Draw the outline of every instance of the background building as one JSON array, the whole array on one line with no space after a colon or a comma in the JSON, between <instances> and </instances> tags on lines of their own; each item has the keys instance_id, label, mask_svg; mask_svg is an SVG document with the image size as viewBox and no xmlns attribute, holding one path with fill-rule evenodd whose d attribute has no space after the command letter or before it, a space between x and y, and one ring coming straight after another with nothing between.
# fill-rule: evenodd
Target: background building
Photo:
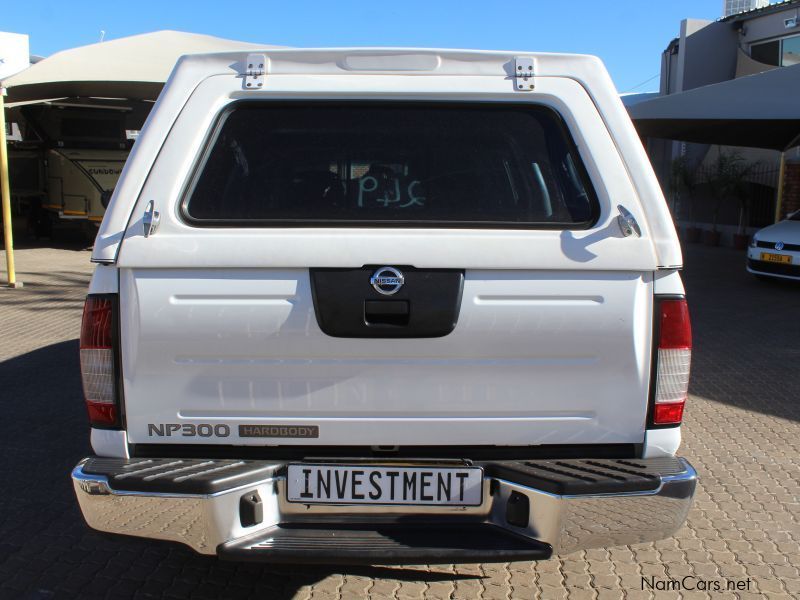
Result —
<instances>
[{"instance_id":1,"label":"background building","mask_svg":"<svg viewBox=\"0 0 800 600\"><path fill-rule=\"evenodd\" d=\"M705 124L698 119L695 131L677 131L669 140L663 130L657 138L650 132L645 144L679 225L720 231L724 243L732 243L734 233L749 233L800 207L791 202L777 202L782 187L784 200L794 198L794 187L800 187L800 155L797 150L797 140L787 140L786 144L753 142L752 128L759 126L757 119L769 120L774 107L787 100L787 82L800 82L800 67L785 72L789 77L765 77L766 73L800 64L800 0L789 0L771 5L759 0L747 1L727 0L724 5L726 16L716 21L686 19L681 22L679 36L672 40L662 54L660 87L658 98L623 98L635 121L656 106L664 115L670 112L670 104L684 108L689 100L703 96L706 100L719 90L715 100L720 113L745 102L736 91L749 89L751 98L758 98L746 120L730 121L728 135L708 135L709 140L724 138L725 142L702 143L700 131ZM746 166L738 191L721 198L715 186L708 183L721 164L720 158L735 156L739 165ZM706 105L703 109L710 119L714 118L715 107ZM737 142L736 130L741 130L741 142ZM799 102L796 117L800 119Z\"/></svg>"},{"instance_id":2,"label":"background building","mask_svg":"<svg viewBox=\"0 0 800 600\"><path fill-rule=\"evenodd\" d=\"M764 7L769 5L769 0L724 0L723 13L723 17L727 17L739 13Z\"/></svg>"}]
</instances>

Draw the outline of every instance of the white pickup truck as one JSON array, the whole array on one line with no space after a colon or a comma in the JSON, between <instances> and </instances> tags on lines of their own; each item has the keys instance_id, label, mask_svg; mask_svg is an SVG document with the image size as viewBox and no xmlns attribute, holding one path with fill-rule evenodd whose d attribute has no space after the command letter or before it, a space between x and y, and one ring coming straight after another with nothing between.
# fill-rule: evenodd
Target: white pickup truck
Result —
<instances>
[{"instance_id":1,"label":"white pickup truck","mask_svg":"<svg viewBox=\"0 0 800 600\"><path fill-rule=\"evenodd\" d=\"M79 351L93 452L72 471L76 495L89 526L107 532L170 540L231 560L385 564L533 560L586 548L649 541L669 536L683 524L693 497L697 473L676 454L689 377L691 329L679 271L683 262L673 223L643 148L601 62L591 56L425 49L283 49L185 57L179 61L130 155L100 228L92 258L97 265L85 306Z\"/></svg>"}]
</instances>

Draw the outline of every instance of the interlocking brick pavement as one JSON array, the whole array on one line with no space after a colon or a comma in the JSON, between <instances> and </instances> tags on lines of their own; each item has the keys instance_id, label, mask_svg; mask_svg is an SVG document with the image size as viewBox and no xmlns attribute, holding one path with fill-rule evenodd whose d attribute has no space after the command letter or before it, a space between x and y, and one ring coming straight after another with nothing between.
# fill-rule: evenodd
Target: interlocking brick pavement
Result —
<instances>
[{"instance_id":1,"label":"interlocking brick pavement","mask_svg":"<svg viewBox=\"0 0 800 600\"><path fill-rule=\"evenodd\" d=\"M669 578L695 577L694 581L750 581L749 590L734 592L682 591L683 598L800 598L800 341L800 285L762 283L744 273L742 255L726 248L688 247L685 277L695 331L693 394L686 414L682 451L700 473L700 486L687 525L673 538L648 544L585 551L537 563L341 568L271 566L222 562L167 543L107 537L87 529L77 509L67 474L78 459L89 452L77 365L77 340L81 307L91 269L87 252L80 248L31 248L18 251L17 262L23 290L0 289L0 569L0 598L42 599L80 597L133 598L515 598L679 598L679 592L642 590L642 577Z\"/></svg>"}]
</instances>

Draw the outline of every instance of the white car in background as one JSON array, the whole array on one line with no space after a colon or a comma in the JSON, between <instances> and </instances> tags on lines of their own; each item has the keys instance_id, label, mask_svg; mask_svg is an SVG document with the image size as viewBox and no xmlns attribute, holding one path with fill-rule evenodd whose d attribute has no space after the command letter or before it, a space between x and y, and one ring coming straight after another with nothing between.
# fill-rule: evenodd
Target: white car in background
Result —
<instances>
[{"instance_id":1,"label":"white car in background","mask_svg":"<svg viewBox=\"0 0 800 600\"><path fill-rule=\"evenodd\" d=\"M748 250L747 265L747 271L755 275L788 279L800 280L800 211L795 211L784 220L760 230L752 237Z\"/></svg>"}]
</instances>

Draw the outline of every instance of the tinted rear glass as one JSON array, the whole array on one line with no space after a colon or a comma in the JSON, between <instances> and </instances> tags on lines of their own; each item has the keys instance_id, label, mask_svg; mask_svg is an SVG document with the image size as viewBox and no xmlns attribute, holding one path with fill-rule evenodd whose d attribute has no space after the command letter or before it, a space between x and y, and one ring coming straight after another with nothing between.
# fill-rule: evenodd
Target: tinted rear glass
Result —
<instances>
[{"instance_id":1,"label":"tinted rear glass","mask_svg":"<svg viewBox=\"0 0 800 600\"><path fill-rule=\"evenodd\" d=\"M328 104L290 105L242 103L233 107L221 119L198 171L183 208L188 219L198 224L303 225L532 226L574 228L588 227L595 218L597 201L579 157L559 116L550 109L533 106L474 104L444 105Z\"/></svg>"}]
</instances>

